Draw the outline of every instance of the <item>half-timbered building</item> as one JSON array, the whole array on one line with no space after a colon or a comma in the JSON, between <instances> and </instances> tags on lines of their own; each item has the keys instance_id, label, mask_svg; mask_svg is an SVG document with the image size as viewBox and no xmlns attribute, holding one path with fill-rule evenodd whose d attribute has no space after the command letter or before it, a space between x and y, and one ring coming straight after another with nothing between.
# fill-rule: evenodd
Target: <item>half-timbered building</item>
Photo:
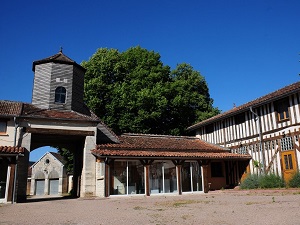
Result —
<instances>
[{"instance_id":1,"label":"half-timbered building","mask_svg":"<svg viewBox=\"0 0 300 225\"><path fill-rule=\"evenodd\" d=\"M223 146L231 149L232 152L243 154L249 154L253 157L249 166L248 171L252 173L274 173L283 177L287 182L293 174L300 169L300 150L299 145L300 123L300 82L297 82L254 100L204 121L193 125L188 128L189 131L194 131L197 137L203 140Z\"/></svg>"}]
</instances>

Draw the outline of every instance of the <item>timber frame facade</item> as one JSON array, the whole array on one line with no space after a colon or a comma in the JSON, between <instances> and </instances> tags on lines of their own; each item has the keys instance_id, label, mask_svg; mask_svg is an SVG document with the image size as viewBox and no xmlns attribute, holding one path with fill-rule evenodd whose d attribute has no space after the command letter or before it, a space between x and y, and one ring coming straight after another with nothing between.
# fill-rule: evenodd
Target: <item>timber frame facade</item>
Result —
<instances>
[{"instance_id":1,"label":"timber frame facade","mask_svg":"<svg viewBox=\"0 0 300 225\"><path fill-rule=\"evenodd\" d=\"M203 140L229 148L233 152L243 154L249 154L253 157L248 168L248 172L255 173L273 173L281 176L288 182L292 175L300 169L300 146L299 142L300 128L300 82L296 82L271 93L211 118L193 125L188 128L189 131L194 131L199 138Z\"/></svg>"}]
</instances>

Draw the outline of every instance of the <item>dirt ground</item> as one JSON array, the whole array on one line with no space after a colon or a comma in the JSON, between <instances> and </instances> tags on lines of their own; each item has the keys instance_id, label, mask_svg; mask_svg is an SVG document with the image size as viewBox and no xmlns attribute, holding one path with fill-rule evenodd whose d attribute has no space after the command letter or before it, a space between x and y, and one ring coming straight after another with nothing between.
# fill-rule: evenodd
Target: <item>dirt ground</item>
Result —
<instances>
[{"instance_id":1,"label":"dirt ground","mask_svg":"<svg viewBox=\"0 0 300 225\"><path fill-rule=\"evenodd\" d=\"M231 190L213 191L206 194L163 195L159 195L147 197L143 196L115 196L108 198L86 198L72 199L40 200L34 199L26 203L10 204L0 204L0 224L52 224L74 225L79 224L155 224L227 224L253 224L257 225L264 224L270 224L274 225L279 224L300 224L300 189L283 189L279 190L253 190L249 191L241 190Z\"/></svg>"}]
</instances>

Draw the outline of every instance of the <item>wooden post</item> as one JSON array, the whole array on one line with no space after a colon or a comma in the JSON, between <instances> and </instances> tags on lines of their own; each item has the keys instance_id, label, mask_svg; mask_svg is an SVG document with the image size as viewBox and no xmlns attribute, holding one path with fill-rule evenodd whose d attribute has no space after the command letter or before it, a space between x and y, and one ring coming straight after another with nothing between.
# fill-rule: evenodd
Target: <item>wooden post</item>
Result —
<instances>
[{"instance_id":1,"label":"wooden post","mask_svg":"<svg viewBox=\"0 0 300 225\"><path fill-rule=\"evenodd\" d=\"M149 178L150 180L149 176L150 168L150 164L147 164L144 166L145 170L145 192L146 196L150 196L150 187Z\"/></svg>"},{"instance_id":2,"label":"wooden post","mask_svg":"<svg viewBox=\"0 0 300 225\"><path fill-rule=\"evenodd\" d=\"M182 164L178 164L177 166L176 164L177 176L177 184L178 194L181 195L182 195L182 187L181 176L181 172Z\"/></svg>"},{"instance_id":3,"label":"wooden post","mask_svg":"<svg viewBox=\"0 0 300 225\"><path fill-rule=\"evenodd\" d=\"M206 164L204 165L202 165L203 171L203 175L204 189L204 193L208 193L209 189L208 178L208 165Z\"/></svg>"},{"instance_id":4,"label":"wooden post","mask_svg":"<svg viewBox=\"0 0 300 225\"><path fill-rule=\"evenodd\" d=\"M104 177L105 183L105 197L109 197L110 193L109 194L110 186L110 168L109 164L105 163L105 179Z\"/></svg>"}]
</instances>

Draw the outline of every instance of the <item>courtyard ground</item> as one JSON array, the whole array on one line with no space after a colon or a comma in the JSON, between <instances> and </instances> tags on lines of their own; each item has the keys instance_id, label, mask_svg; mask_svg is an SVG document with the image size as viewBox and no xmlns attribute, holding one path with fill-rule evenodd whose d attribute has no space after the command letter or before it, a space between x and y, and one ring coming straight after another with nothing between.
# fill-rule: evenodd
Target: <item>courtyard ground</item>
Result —
<instances>
[{"instance_id":1,"label":"courtyard ground","mask_svg":"<svg viewBox=\"0 0 300 225\"><path fill-rule=\"evenodd\" d=\"M206 194L184 194L180 196L176 195L159 195L147 197L143 196L114 196L107 198L91 198L42 200L32 199L26 203L10 204L0 204L0 225L20 224L24 225L29 224L61 224L65 225L86 224L120 224L124 225L129 224L215 224L229 225L238 224L253 224L257 225L264 224L270 224L274 225L279 224L300 224L300 189L282 189L278 190L227 190L213 191Z\"/></svg>"}]
</instances>

